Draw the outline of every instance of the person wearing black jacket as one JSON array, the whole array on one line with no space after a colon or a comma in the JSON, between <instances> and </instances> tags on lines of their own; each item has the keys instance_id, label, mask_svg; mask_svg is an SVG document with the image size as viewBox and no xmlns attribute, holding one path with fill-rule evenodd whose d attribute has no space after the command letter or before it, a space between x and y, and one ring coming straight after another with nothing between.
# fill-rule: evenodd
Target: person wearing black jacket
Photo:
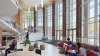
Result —
<instances>
[{"instance_id":1,"label":"person wearing black jacket","mask_svg":"<svg viewBox=\"0 0 100 56\"><path fill-rule=\"evenodd\" d=\"M12 42L8 49L5 50L5 56L7 56L7 55L10 50L14 50L15 49L17 45L17 40L16 42L15 38L13 38Z\"/></svg>"},{"instance_id":2,"label":"person wearing black jacket","mask_svg":"<svg viewBox=\"0 0 100 56\"><path fill-rule=\"evenodd\" d=\"M82 46L80 42L77 42L78 48L78 53L81 51L79 50Z\"/></svg>"},{"instance_id":3,"label":"person wearing black jacket","mask_svg":"<svg viewBox=\"0 0 100 56\"><path fill-rule=\"evenodd\" d=\"M27 31L26 37L24 38L26 38L24 42L24 46L26 46L26 44L30 44L31 45L29 38L29 33Z\"/></svg>"},{"instance_id":4,"label":"person wearing black jacket","mask_svg":"<svg viewBox=\"0 0 100 56\"><path fill-rule=\"evenodd\" d=\"M27 39L29 39L29 33L27 31L26 38Z\"/></svg>"},{"instance_id":5,"label":"person wearing black jacket","mask_svg":"<svg viewBox=\"0 0 100 56\"><path fill-rule=\"evenodd\" d=\"M2 46L6 46L6 41L5 40L1 42Z\"/></svg>"}]
</instances>

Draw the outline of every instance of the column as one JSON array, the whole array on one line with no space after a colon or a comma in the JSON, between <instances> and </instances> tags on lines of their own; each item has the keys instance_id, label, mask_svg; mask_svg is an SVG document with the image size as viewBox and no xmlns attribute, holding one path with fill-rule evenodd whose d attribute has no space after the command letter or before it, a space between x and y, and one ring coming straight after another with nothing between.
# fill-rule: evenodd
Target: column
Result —
<instances>
[{"instance_id":1,"label":"column","mask_svg":"<svg viewBox=\"0 0 100 56\"><path fill-rule=\"evenodd\" d=\"M47 30L48 26L46 25L48 25L47 21L48 23L47 14L47 9L45 9L45 36L47 36L48 30L47 32L48 28Z\"/></svg>"},{"instance_id":2,"label":"column","mask_svg":"<svg viewBox=\"0 0 100 56\"><path fill-rule=\"evenodd\" d=\"M43 7L43 36L45 36L45 7Z\"/></svg>"},{"instance_id":3,"label":"column","mask_svg":"<svg viewBox=\"0 0 100 56\"><path fill-rule=\"evenodd\" d=\"M82 0L76 0L76 42L81 42L81 18L82 18L81 16L82 12L81 14L82 10L82 6L81 8Z\"/></svg>"},{"instance_id":4,"label":"column","mask_svg":"<svg viewBox=\"0 0 100 56\"><path fill-rule=\"evenodd\" d=\"M34 7L34 33L36 33L36 12Z\"/></svg>"},{"instance_id":5,"label":"column","mask_svg":"<svg viewBox=\"0 0 100 56\"><path fill-rule=\"evenodd\" d=\"M55 39L55 2L53 2L52 5L52 41L56 40Z\"/></svg>"},{"instance_id":6,"label":"column","mask_svg":"<svg viewBox=\"0 0 100 56\"><path fill-rule=\"evenodd\" d=\"M63 39L65 42L66 38L66 0L62 0L63 4L63 16L62 14L63 20Z\"/></svg>"},{"instance_id":7,"label":"column","mask_svg":"<svg viewBox=\"0 0 100 56\"><path fill-rule=\"evenodd\" d=\"M0 43L2 40L2 28L0 26Z\"/></svg>"}]
</instances>

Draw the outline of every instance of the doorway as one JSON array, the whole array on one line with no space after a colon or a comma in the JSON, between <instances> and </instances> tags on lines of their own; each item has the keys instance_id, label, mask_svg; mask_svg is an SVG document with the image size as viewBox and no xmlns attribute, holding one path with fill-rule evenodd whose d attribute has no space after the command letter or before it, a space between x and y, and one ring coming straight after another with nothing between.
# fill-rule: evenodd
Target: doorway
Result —
<instances>
[{"instance_id":1,"label":"doorway","mask_svg":"<svg viewBox=\"0 0 100 56\"><path fill-rule=\"evenodd\" d=\"M68 37L69 37L71 41L76 42L76 28L72 29L68 29L68 33L69 33Z\"/></svg>"},{"instance_id":2,"label":"doorway","mask_svg":"<svg viewBox=\"0 0 100 56\"><path fill-rule=\"evenodd\" d=\"M63 35L63 30L56 30L56 36L55 40L62 41L63 40L63 36L62 33Z\"/></svg>"}]
</instances>

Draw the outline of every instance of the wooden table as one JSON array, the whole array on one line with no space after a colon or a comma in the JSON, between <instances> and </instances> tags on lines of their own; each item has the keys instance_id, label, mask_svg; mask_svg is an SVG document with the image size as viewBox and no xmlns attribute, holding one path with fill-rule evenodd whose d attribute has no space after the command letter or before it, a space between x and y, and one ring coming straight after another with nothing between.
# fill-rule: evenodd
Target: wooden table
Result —
<instances>
[{"instance_id":1,"label":"wooden table","mask_svg":"<svg viewBox=\"0 0 100 56\"><path fill-rule=\"evenodd\" d=\"M34 52L32 51L18 51L16 52L14 52L7 55L9 56L34 56Z\"/></svg>"}]
</instances>

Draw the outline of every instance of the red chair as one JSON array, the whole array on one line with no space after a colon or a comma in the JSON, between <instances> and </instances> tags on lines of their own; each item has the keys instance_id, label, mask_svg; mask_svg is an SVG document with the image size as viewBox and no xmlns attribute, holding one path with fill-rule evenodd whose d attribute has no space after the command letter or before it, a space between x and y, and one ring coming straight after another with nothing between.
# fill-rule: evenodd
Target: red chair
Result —
<instances>
[{"instance_id":1,"label":"red chair","mask_svg":"<svg viewBox=\"0 0 100 56\"><path fill-rule=\"evenodd\" d=\"M87 51L86 49L86 55L89 56L97 56L97 54L93 51L88 49Z\"/></svg>"},{"instance_id":2,"label":"red chair","mask_svg":"<svg viewBox=\"0 0 100 56\"><path fill-rule=\"evenodd\" d=\"M66 43L66 41L62 41L64 42L59 42L58 45L59 47L63 47L64 43Z\"/></svg>"},{"instance_id":3,"label":"red chair","mask_svg":"<svg viewBox=\"0 0 100 56\"><path fill-rule=\"evenodd\" d=\"M72 46L66 46L64 50L64 51L68 52L68 50L72 50Z\"/></svg>"}]
</instances>

